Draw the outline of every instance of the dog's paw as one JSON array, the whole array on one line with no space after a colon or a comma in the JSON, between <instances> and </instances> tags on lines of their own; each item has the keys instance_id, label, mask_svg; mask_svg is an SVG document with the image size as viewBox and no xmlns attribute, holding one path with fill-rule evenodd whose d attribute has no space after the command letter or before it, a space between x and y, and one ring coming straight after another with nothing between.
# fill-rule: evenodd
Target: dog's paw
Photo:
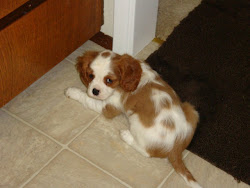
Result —
<instances>
[{"instance_id":1,"label":"dog's paw","mask_svg":"<svg viewBox=\"0 0 250 188\"><path fill-rule=\"evenodd\" d=\"M129 130L120 130L120 133L121 139L129 145L133 145L132 144L134 140L134 139Z\"/></svg>"},{"instance_id":2,"label":"dog's paw","mask_svg":"<svg viewBox=\"0 0 250 188\"><path fill-rule=\"evenodd\" d=\"M79 100L83 92L79 89L77 88L72 87L65 90L65 96L72 99L77 100Z\"/></svg>"}]
</instances>

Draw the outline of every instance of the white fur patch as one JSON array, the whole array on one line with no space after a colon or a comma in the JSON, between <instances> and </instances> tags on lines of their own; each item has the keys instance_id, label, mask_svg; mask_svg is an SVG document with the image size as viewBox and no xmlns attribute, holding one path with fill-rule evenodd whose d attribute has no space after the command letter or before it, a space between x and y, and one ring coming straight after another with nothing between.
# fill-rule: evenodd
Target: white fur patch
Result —
<instances>
[{"instance_id":1,"label":"white fur patch","mask_svg":"<svg viewBox=\"0 0 250 188\"><path fill-rule=\"evenodd\" d=\"M177 137L182 140L183 139L185 139L187 135L192 131L191 127L186 120L185 116L181 108L177 106L172 106L171 110L166 108L161 110L155 119L153 125L150 127L145 127L140 120L138 114L137 116L136 112L133 114L130 113L126 115L129 119L130 125L130 129L131 133L136 140L142 147L147 148L153 146L161 147L168 151L172 149L174 145L175 141ZM169 121L173 122L174 126L175 126L174 129L167 129L163 124L164 121Z\"/></svg>"},{"instance_id":2,"label":"white fur patch","mask_svg":"<svg viewBox=\"0 0 250 188\"><path fill-rule=\"evenodd\" d=\"M153 101L156 113L160 112L160 111L163 107L163 105L167 102L171 104L172 104L172 99L169 94L163 91L156 89L152 89L152 91L151 100Z\"/></svg>"},{"instance_id":3,"label":"white fur patch","mask_svg":"<svg viewBox=\"0 0 250 188\"><path fill-rule=\"evenodd\" d=\"M153 141L158 139L154 132L153 132L149 129L145 128L141 121L140 122L139 116L135 113L131 115L130 115L129 119L130 125L130 131L137 143L143 148L147 148L148 145Z\"/></svg>"},{"instance_id":4,"label":"white fur patch","mask_svg":"<svg viewBox=\"0 0 250 188\"><path fill-rule=\"evenodd\" d=\"M174 122L175 127L176 137L177 135L180 140L181 138L181 140L186 138L188 134L192 131L191 127L187 121L185 115L180 106L172 105L173 106L169 109L162 109L158 116L157 115L156 122L161 122L165 120L163 119L169 119Z\"/></svg>"},{"instance_id":5,"label":"white fur patch","mask_svg":"<svg viewBox=\"0 0 250 188\"><path fill-rule=\"evenodd\" d=\"M194 188L202 188L198 183L191 180L189 181L186 176L185 176L182 174L180 174L181 176L185 181L188 186Z\"/></svg>"},{"instance_id":6,"label":"white fur patch","mask_svg":"<svg viewBox=\"0 0 250 188\"><path fill-rule=\"evenodd\" d=\"M89 96L97 99L104 100L106 99L113 94L114 90L114 89L107 86L104 82L104 77L108 75L110 73L112 73L111 64L111 56L107 57L103 57L102 55L98 55L95 60L90 64L90 68L93 70L94 78L91 82L88 87L88 91L87 92ZM99 95L97 96L92 93L92 92L94 88L100 91ZM105 50L104 52L106 52ZM107 52L109 52L108 50Z\"/></svg>"},{"instance_id":7,"label":"white fur patch","mask_svg":"<svg viewBox=\"0 0 250 188\"><path fill-rule=\"evenodd\" d=\"M132 144L134 140L134 139L129 130L121 130L120 133L120 135L123 141L125 141L128 145L132 145Z\"/></svg>"},{"instance_id":8,"label":"white fur patch","mask_svg":"<svg viewBox=\"0 0 250 188\"><path fill-rule=\"evenodd\" d=\"M145 127L140 120L138 115L135 113L129 117L130 127L130 129L131 133L140 146L146 149L152 146L162 146L168 150L173 148L174 140L176 136L175 132L171 132L166 130L161 124L154 124L152 127L146 128ZM163 139L162 134L164 134L166 135Z\"/></svg>"},{"instance_id":9,"label":"white fur patch","mask_svg":"<svg viewBox=\"0 0 250 188\"><path fill-rule=\"evenodd\" d=\"M156 82L155 79L158 74L158 73L151 69L151 67L147 64L143 62L140 63L142 70L142 74L138 87L137 87L138 89L143 87L144 86L148 83L153 82L157 83L161 85L161 83Z\"/></svg>"},{"instance_id":10,"label":"white fur patch","mask_svg":"<svg viewBox=\"0 0 250 188\"><path fill-rule=\"evenodd\" d=\"M111 105L122 111L124 111L124 108L122 104L121 98L121 94L120 92L115 90L111 96L105 100L106 103Z\"/></svg>"}]
</instances>

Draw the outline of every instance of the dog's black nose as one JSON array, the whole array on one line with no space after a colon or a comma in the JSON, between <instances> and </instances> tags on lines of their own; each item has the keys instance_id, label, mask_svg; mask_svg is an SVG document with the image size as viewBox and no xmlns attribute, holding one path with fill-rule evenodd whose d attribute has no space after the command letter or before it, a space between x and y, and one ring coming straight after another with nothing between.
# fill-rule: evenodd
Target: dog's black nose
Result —
<instances>
[{"instance_id":1,"label":"dog's black nose","mask_svg":"<svg viewBox=\"0 0 250 188\"><path fill-rule=\"evenodd\" d=\"M96 96L98 96L100 92L100 90L97 90L95 87L92 91L92 93Z\"/></svg>"}]
</instances>

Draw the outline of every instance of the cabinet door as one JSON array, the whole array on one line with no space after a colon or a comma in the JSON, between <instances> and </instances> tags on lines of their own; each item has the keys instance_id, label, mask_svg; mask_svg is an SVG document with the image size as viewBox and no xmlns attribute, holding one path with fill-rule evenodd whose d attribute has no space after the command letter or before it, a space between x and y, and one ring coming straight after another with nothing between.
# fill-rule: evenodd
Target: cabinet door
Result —
<instances>
[{"instance_id":1,"label":"cabinet door","mask_svg":"<svg viewBox=\"0 0 250 188\"><path fill-rule=\"evenodd\" d=\"M77 48L99 31L103 21L103 0L46 0L46 1L16 21L12 23L0 31L0 106L2 106L26 88Z\"/></svg>"},{"instance_id":2,"label":"cabinet door","mask_svg":"<svg viewBox=\"0 0 250 188\"><path fill-rule=\"evenodd\" d=\"M7 15L22 5L28 1L30 0L1 0L0 3L0 19Z\"/></svg>"}]
</instances>

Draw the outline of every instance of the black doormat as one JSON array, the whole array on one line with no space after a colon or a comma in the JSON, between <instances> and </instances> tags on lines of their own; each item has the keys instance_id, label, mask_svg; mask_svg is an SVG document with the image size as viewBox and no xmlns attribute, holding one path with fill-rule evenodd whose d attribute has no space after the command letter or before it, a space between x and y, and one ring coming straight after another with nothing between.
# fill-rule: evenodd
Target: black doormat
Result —
<instances>
[{"instance_id":1,"label":"black doormat","mask_svg":"<svg viewBox=\"0 0 250 188\"><path fill-rule=\"evenodd\" d=\"M250 149L250 128L249 79L250 75L249 60L249 38L250 34L249 25L249 0L205 0L193 11L175 28L173 32L158 50L151 54L146 61L175 89L183 101L188 101L195 105L200 114L200 122L196 133L188 149L238 179L250 184L250 157L249 153Z\"/></svg>"}]
</instances>

